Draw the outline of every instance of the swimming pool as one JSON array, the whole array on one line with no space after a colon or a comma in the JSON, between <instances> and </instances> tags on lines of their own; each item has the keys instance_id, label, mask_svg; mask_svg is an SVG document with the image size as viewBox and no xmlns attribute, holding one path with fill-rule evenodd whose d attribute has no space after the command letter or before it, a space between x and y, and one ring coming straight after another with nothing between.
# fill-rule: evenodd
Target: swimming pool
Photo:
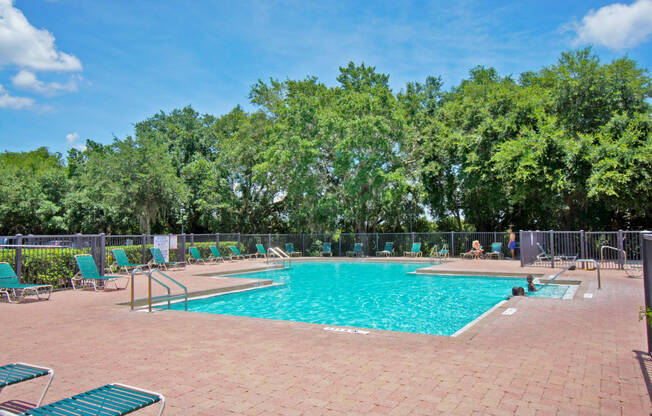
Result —
<instances>
[{"instance_id":1,"label":"swimming pool","mask_svg":"<svg viewBox=\"0 0 652 416\"><path fill-rule=\"evenodd\" d=\"M442 335L451 335L510 295L513 286L528 287L525 278L469 276L448 276L410 273L426 265L413 263L349 262L314 262L292 263L291 269L250 273L233 277L271 279L285 285L194 300L188 303L188 311L234 315L325 324ZM547 286L541 292L536 292L538 296L561 297L558 287ZM175 304L172 309L183 309L183 304Z\"/></svg>"}]
</instances>

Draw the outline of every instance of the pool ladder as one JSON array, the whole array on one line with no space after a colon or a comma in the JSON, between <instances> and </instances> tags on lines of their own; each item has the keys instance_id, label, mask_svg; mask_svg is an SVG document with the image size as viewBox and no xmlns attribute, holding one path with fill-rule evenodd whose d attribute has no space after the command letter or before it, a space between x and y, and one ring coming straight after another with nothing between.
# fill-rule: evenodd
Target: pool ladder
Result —
<instances>
[{"instance_id":1,"label":"pool ladder","mask_svg":"<svg viewBox=\"0 0 652 416\"><path fill-rule=\"evenodd\" d=\"M267 261L268 265L281 265L285 268L290 268L291 256L280 248L278 247L269 247L268 252ZM273 257L277 257L277 260L274 260Z\"/></svg>"},{"instance_id":2,"label":"pool ladder","mask_svg":"<svg viewBox=\"0 0 652 416\"><path fill-rule=\"evenodd\" d=\"M135 268L131 270L131 310L134 310L135 304L135 276L138 272L148 278L147 298L148 300L148 312L152 312L152 302L167 301L167 308L170 309L171 301L177 299L184 298L184 308L187 312L188 296L188 292L186 286L185 286L163 272L156 268L151 269L147 272L146 272L140 268ZM157 274L162 278L166 279L170 282L183 290L183 294L172 295L171 288L152 275ZM152 296L152 281L155 282L167 291L167 295Z\"/></svg>"}]
</instances>

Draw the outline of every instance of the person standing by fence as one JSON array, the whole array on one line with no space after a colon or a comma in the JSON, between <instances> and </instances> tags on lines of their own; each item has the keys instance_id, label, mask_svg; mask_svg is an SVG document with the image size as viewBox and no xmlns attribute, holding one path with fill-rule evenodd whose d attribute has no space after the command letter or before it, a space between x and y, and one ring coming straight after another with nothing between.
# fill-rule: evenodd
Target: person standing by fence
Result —
<instances>
[{"instance_id":1,"label":"person standing by fence","mask_svg":"<svg viewBox=\"0 0 652 416\"><path fill-rule=\"evenodd\" d=\"M511 252L511 256L512 260L515 259L516 239L516 234L510 229L508 230L509 234L509 239L508 248L509 248Z\"/></svg>"}]
</instances>

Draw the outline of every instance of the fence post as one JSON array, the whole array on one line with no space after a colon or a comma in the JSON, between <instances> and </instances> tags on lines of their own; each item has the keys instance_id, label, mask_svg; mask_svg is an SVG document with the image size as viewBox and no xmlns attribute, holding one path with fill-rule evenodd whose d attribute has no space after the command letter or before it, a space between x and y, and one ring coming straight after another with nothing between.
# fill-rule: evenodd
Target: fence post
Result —
<instances>
[{"instance_id":1,"label":"fence post","mask_svg":"<svg viewBox=\"0 0 652 416\"><path fill-rule=\"evenodd\" d=\"M270 247L271 249L271 233L268 233L268 245L267 249L269 250Z\"/></svg>"},{"instance_id":2,"label":"fence post","mask_svg":"<svg viewBox=\"0 0 652 416\"><path fill-rule=\"evenodd\" d=\"M22 234L16 234L15 238L16 244L18 246L15 251L15 269L17 276L19 280L20 281L22 273L22 249L20 246L22 243L23 238Z\"/></svg>"},{"instance_id":3,"label":"fence post","mask_svg":"<svg viewBox=\"0 0 652 416\"><path fill-rule=\"evenodd\" d=\"M550 245L551 267L552 268L556 267L555 266L555 262L554 257L555 259L554 242L554 234L553 230L550 230L550 239L549 237Z\"/></svg>"},{"instance_id":4,"label":"fence post","mask_svg":"<svg viewBox=\"0 0 652 416\"><path fill-rule=\"evenodd\" d=\"M415 233L413 232L411 232L411 241L412 245L414 244L415 240Z\"/></svg>"},{"instance_id":5,"label":"fence post","mask_svg":"<svg viewBox=\"0 0 652 416\"><path fill-rule=\"evenodd\" d=\"M494 242L498 242L497 239L497 232L494 231L493 235L494 235L493 243Z\"/></svg>"},{"instance_id":6,"label":"fence post","mask_svg":"<svg viewBox=\"0 0 652 416\"><path fill-rule=\"evenodd\" d=\"M454 245L454 236L455 232L453 231L451 231L450 235L451 241L450 252L450 256L453 257L455 256Z\"/></svg>"},{"instance_id":7,"label":"fence post","mask_svg":"<svg viewBox=\"0 0 652 416\"><path fill-rule=\"evenodd\" d=\"M100 261L100 273L104 273L105 268L106 264L106 256L105 243L106 237L104 233L100 233L99 237Z\"/></svg>"},{"instance_id":8,"label":"fence post","mask_svg":"<svg viewBox=\"0 0 652 416\"><path fill-rule=\"evenodd\" d=\"M216 246L219 252L219 244L220 240L219 233L216 233Z\"/></svg>"},{"instance_id":9,"label":"fence post","mask_svg":"<svg viewBox=\"0 0 652 416\"><path fill-rule=\"evenodd\" d=\"M623 269L624 267L624 261L627 259L624 259L624 245L623 230L618 230L617 244L618 250L619 248L618 255L618 259L619 269Z\"/></svg>"},{"instance_id":10,"label":"fence post","mask_svg":"<svg viewBox=\"0 0 652 416\"><path fill-rule=\"evenodd\" d=\"M194 246L194 233L191 233L190 236L190 243L191 247ZM238 243L239 241L239 234L238 236Z\"/></svg>"},{"instance_id":11,"label":"fence post","mask_svg":"<svg viewBox=\"0 0 652 416\"><path fill-rule=\"evenodd\" d=\"M338 240L338 257L341 257L341 248L342 234L340 234L340 238Z\"/></svg>"},{"instance_id":12,"label":"fence post","mask_svg":"<svg viewBox=\"0 0 652 416\"><path fill-rule=\"evenodd\" d=\"M237 242L238 250L240 247L241 239L241 235L239 231L237 234ZM193 245L194 245L194 234L191 234L191 237Z\"/></svg>"},{"instance_id":13,"label":"fence post","mask_svg":"<svg viewBox=\"0 0 652 416\"><path fill-rule=\"evenodd\" d=\"M145 234L142 234L141 236L142 242L141 247L141 251L142 259L141 264L145 264L146 257L147 237L149 235Z\"/></svg>"},{"instance_id":14,"label":"fence post","mask_svg":"<svg viewBox=\"0 0 652 416\"><path fill-rule=\"evenodd\" d=\"M180 235L181 238L178 242L178 248L177 255L178 261L179 261L185 264L186 262L186 249L185 251L186 245L186 235L185 233ZM179 251L181 252L181 256L179 258Z\"/></svg>"},{"instance_id":15,"label":"fence post","mask_svg":"<svg viewBox=\"0 0 652 416\"><path fill-rule=\"evenodd\" d=\"M301 234L302 238L302 255L305 256L306 256L305 245L305 234L303 233Z\"/></svg>"},{"instance_id":16,"label":"fence post","mask_svg":"<svg viewBox=\"0 0 652 416\"><path fill-rule=\"evenodd\" d=\"M582 259L584 259L586 250L585 249L585 234L584 230L580 230L580 254Z\"/></svg>"},{"instance_id":17,"label":"fence post","mask_svg":"<svg viewBox=\"0 0 652 416\"><path fill-rule=\"evenodd\" d=\"M379 240L379 236L377 232L376 233L376 251L379 251L379 246L378 248Z\"/></svg>"},{"instance_id":18,"label":"fence post","mask_svg":"<svg viewBox=\"0 0 652 416\"><path fill-rule=\"evenodd\" d=\"M524 232L523 230L519 230L519 236L520 262L521 267L524 267L524 261L523 242L525 241L524 236ZM516 250L514 250L514 257L516 254Z\"/></svg>"}]
</instances>

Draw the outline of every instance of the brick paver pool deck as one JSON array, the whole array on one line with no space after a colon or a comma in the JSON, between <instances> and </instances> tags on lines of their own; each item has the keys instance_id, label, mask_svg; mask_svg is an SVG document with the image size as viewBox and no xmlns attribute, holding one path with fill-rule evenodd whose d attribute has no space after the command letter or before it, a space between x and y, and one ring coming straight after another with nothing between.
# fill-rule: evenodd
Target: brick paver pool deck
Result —
<instances>
[{"instance_id":1,"label":"brick paver pool deck","mask_svg":"<svg viewBox=\"0 0 652 416\"><path fill-rule=\"evenodd\" d=\"M177 311L142 313L117 304L129 301L129 290L108 292L66 291L55 292L50 301L19 304L0 303L0 364L19 361L54 367L56 375L45 403L111 382L120 382L164 393L169 403L165 415L598 415L650 415L652 408L646 382L652 363L646 355L645 326L638 318L637 308L644 303L642 280L632 279L617 271L602 271L602 290L597 290L595 272L571 271L566 278L583 281L574 299L512 298L504 306L518 309L513 315L502 315L499 308L458 338L373 330L367 335L323 331L324 325ZM170 273L196 292L252 283L253 279L215 278L204 274L235 268L265 267L262 261L245 261L216 266L189 266L186 270ZM516 261L459 260L433 267L437 270L551 274L555 270L538 268L521 269ZM41 379L12 386L1 392L0 403L16 399L35 403L44 383ZM145 278L137 279L136 296L145 295ZM156 415L156 409L144 409L136 414Z\"/></svg>"}]
</instances>

